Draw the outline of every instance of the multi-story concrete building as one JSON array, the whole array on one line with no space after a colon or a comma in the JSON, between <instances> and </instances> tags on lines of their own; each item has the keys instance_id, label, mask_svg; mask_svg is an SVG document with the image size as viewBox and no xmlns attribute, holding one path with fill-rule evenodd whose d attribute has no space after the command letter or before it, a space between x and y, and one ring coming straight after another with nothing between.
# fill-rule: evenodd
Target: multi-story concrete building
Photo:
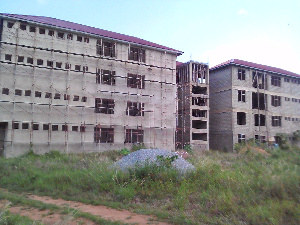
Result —
<instances>
[{"instance_id":1,"label":"multi-story concrete building","mask_svg":"<svg viewBox=\"0 0 300 225\"><path fill-rule=\"evenodd\" d=\"M209 69L207 64L191 61L184 63L177 62L177 66L178 104L177 129L176 134L176 148L182 148L189 146L196 150L209 150L209 129L208 125L209 117L209 99L208 95L209 91Z\"/></svg>"},{"instance_id":2,"label":"multi-story concrete building","mask_svg":"<svg viewBox=\"0 0 300 225\"><path fill-rule=\"evenodd\" d=\"M223 63L210 69L210 146L212 149L227 150L232 150L235 144L246 139L254 138L261 142L271 141L273 140L278 141L277 133L284 133L292 137L292 133L300 129L300 75L281 69L240 60L234 59Z\"/></svg>"},{"instance_id":3,"label":"multi-story concrete building","mask_svg":"<svg viewBox=\"0 0 300 225\"><path fill-rule=\"evenodd\" d=\"M134 37L69 22L47 17L9 14L0 13L0 141L1 154L7 157L15 156L25 152L32 148L34 152L41 153L56 149L66 152L93 152L129 147L136 143L143 143L148 147L170 149L175 149L176 114L176 58L182 52Z\"/></svg>"}]
</instances>

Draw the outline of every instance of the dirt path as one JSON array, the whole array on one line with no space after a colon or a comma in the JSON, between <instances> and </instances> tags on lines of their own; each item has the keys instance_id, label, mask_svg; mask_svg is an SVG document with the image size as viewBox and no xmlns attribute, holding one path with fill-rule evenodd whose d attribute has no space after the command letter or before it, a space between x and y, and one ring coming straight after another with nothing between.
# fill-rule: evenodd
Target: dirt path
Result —
<instances>
[{"instance_id":1,"label":"dirt path","mask_svg":"<svg viewBox=\"0 0 300 225\"><path fill-rule=\"evenodd\" d=\"M101 205L96 206L84 204L79 202L69 201L61 199L54 199L50 197L46 196L41 196L29 195L28 198L35 200L36 200L49 204L53 204L62 207L68 207L76 209L81 211L82 212L89 213L93 215L101 217L101 218L113 221L119 221L127 223L131 223L143 225L153 224L162 225L170 225L170 224L163 222L156 222L157 218L153 216L142 215L130 212L131 211L123 210L118 210L109 208L105 206L99 206Z\"/></svg>"},{"instance_id":2,"label":"dirt path","mask_svg":"<svg viewBox=\"0 0 300 225\"><path fill-rule=\"evenodd\" d=\"M127 210L118 210L99 205L95 206L73 201L69 201L61 199L55 199L48 196L26 195L25 196L30 199L42 202L48 204L52 204L61 207L67 207L78 210L78 211L91 214L100 218L112 221L119 221L124 223L142 225L148 225L152 224L161 225L171 225L168 223L162 222L158 222L156 217L154 216L141 215L136 213L133 213ZM83 224L92 225L97 223L84 218L75 218L74 216L61 214L58 212L52 212L48 210L41 210L27 206L10 206L9 209L10 213L25 216L33 220L38 221L42 221L42 223L46 225L59 224L63 221L63 224L68 224L72 225ZM7 202L7 200L2 200L0 203L0 207L3 207ZM0 188L0 191L8 192L7 190Z\"/></svg>"},{"instance_id":3,"label":"dirt path","mask_svg":"<svg viewBox=\"0 0 300 225\"><path fill-rule=\"evenodd\" d=\"M75 218L71 215L64 215L57 213L50 212L49 210L44 210L42 211L38 209L29 207L11 206L9 208L9 212L12 214L18 215L25 216L35 221L39 221L43 223L45 225L62 224L75 225L83 224L88 225L95 225L96 223L87 219L83 218ZM0 208L4 206L8 202L4 201L0 201Z\"/></svg>"}]
</instances>

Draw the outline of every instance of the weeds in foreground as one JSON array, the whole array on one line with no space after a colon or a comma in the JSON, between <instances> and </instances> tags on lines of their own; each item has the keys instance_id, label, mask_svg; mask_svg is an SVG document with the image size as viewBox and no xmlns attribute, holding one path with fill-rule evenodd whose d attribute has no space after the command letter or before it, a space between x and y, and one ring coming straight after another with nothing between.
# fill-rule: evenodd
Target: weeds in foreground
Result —
<instances>
[{"instance_id":1,"label":"weeds in foreground","mask_svg":"<svg viewBox=\"0 0 300 225\"><path fill-rule=\"evenodd\" d=\"M195 171L182 177L178 176L177 172L169 168L150 165L125 173L110 169L112 160L103 154L77 155L67 155L55 152L44 156L28 155L12 159L0 159L0 186L14 191L26 191L60 197L70 200L75 200L91 204L102 204L135 210L140 213L152 213L163 219L167 219L171 222L178 224L196 224L200 223L215 224L296 224L300 222L299 192L300 156L299 149L294 147L287 150L275 149L266 149L270 156L248 153L238 155L229 153L211 152L193 157L190 161L197 167Z\"/></svg>"}]
</instances>

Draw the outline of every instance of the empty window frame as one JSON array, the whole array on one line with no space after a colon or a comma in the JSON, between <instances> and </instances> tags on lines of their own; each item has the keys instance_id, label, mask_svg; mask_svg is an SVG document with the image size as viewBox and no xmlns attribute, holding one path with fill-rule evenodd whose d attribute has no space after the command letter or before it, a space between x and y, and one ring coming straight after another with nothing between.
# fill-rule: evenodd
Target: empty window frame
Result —
<instances>
[{"instance_id":1,"label":"empty window frame","mask_svg":"<svg viewBox=\"0 0 300 225\"><path fill-rule=\"evenodd\" d=\"M27 59L27 63L29 64L33 64L33 58L29 57Z\"/></svg>"},{"instance_id":2,"label":"empty window frame","mask_svg":"<svg viewBox=\"0 0 300 225\"><path fill-rule=\"evenodd\" d=\"M265 115L261 114L254 114L254 125L257 126L265 126L265 123L266 119Z\"/></svg>"},{"instance_id":3,"label":"empty window frame","mask_svg":"<svg viewBox=\"0 0 300 225\"><path fill-rule=\"evenodd\" d=\"M271 76L271 85L272 85L280 87L281 85L281 77L275 76Z\"/></svg>"},{"instance_id":4,"label":"empty window frame","mask_svg":"<svg viewBox=\"0 0 300 225\"><path fill-rule=\"evenodd\" d=\"M24 62L24 56L18 56L17 61L18 62Z\"/></svg>"},{"instance_id":5,"label":"empty window frame","mask_svg":"<svg viewBox=\"0 0 300 225\"><path fill-rule=\"evenodd\" d=\"M198 97L192 97L192 105L205 106L207 106L207 99L206 98Z\"/></svg>"},{"instance_id":6,"label":"empty window frame","mask_svg":"<svg viewBox=\"0 0 300 225\"><path fill-rule=\"evenodd\" d=\"M43 130L49 130L50 125L48 124L43 124Z\"/></svg>"},{"instance_id":7,"label":"empty window frame","mask_svg":"<svg viewBox=\"0 0 300 225\"><path fill-rule=\"evenodd\" d=\"M96 74L96 83L99 84L99 83L111 85L115 85L115 73L116 75L115 71L105 70L101 69L97 69Z\"/></svg>"},{"instance_id":8,"label":"empty window frame","mask_svg":"<svg viewBox=\"0 0 300 225\"><path fill-rule=\"evenodd\" d=\"M52 97L52 93L46 92L45 94L45 98L51 98Z\"/></svg>"},{"instance_id":9,"label":"empty window frame","mask_svg":"<svg viewBox=\"0 0 300 225\"><path fill-rule=\"evenodd\" d=\"M71 34L67 34L67 39L69 40L73 40L73 35Z\"/></svg>"},{"instance_id":10,"label":"empty window frame","mask_svg":"<svg viewBox=\"0 0 300 225\"><path fill-rule=\"evenodd\" d=\"M37 65L43 65L43 60L41 59L37 59Z\"/></svg>"},{"instance_id":11,"label":"empty window frame","mask_svg":"<svg viewBox=\"0 0 300 225\"><path fill-rule=\"evenodd\" d=\"M252 92L252 109L256 109L265 110L267 105L267 95L262 93Z\"/></svg>"},{"instance_id":12,"label":"empty window frame","mask_svg":"<svg viewBox=\"0 0 300 225\"><path fill-rule=\"evenodd\" d=\"M89 43L89 38L88 37L84 37L84 42Z\"/></svg>"},{"instance_id":13,"label":"empty window frame","mask_svg":"<svg viewBox=\"0 0 300 225\"><path fill-rule=\"evenodd\" d=\"M7 26L8 28L12 28L14 24L13 22L7 22Z\"/></svg>"},{"instance_id":14,"label":"empty window frame","mask_svg":"<svg viewBox=\"0 0 300 225\"><path fill-rule=\"evenodd\" d=\"M78 132L78 126L72 126L72 131L77 132Z\"/></svg>"},{"instance_id":15,"label":"empty window frame","mask_svg":"<svg viewBox=\"0 0 300 225\"><path fill-rule=\"evenodd\" d=\"M9 88L2 88L2 94L9 95Z\"/></svg>"},{"instance_id":16,"label":"empty window frame","mask_svg":"<svg viewBox=\"0 0 300 225\"><path fill-rule=\"evenodd\" d=\"M266 84L266 78L265 74L257 72L258 71L253 71L252 74L252 79L253 87L256 88L263 89L267 89Z\"/></svg>"},{"instance_id":17,"label":"empty window frame","mask_svg":"<svg viewBox=\"0 0 300 225\"><path fill-rule=\"evenodd\" d=\"M62 32L58 32L57 34L57 38L62 39L64 39L64 33Z\"/></svg>"},{"instance_id":18,"label":"empty window frame","mask_svg":"<svg viewBox=\"0 0 300 225\"><path fill-rule=\"evenodd\" d=\"M87 97L85 96L84 95L81 99L82 102L87 102Z\"/></svg>"},{"instance_id":19,"label":"empty window frame","mask_svg":"<svg viewBox=\"0 0 300 225\"><path fill-rule=\"evenodd\" d=\"M272 126L275 127L280 127L281 125L281 116L272 116Z\"/></svg>"},{"instance_id":20,"label":"empty window frame","mask_svg":"<svg viewBox=\"0 0 300 225\"><path fill-rule=\"evenodd\" d=\"M64 94L64 100L70 100L70 95Z\"/></svg>"},{"instance_id":21,"label":"empty window frame","mask_svg":"<svg viewBox=\"0 0 300 225\"><path fill-rule=\"evenodd\" d=\"M37 97L41 98L42 93L39 91L35 91L35 97Z\"/></svg>"},{"instance_id":22,"label":"empty window frame","mask_svg":"<svg viewBox=\"0 0 300 225\"><path fill-rule=\"evenodd\" d=\"M281 106L281 96L277 96L273 95L271 97L271 105L275 107Z\"/></svg>"},{"instance_id":23,"label":"empty window frame","mask_svg":"<svg viewBox=\"0 0 300 225\"><path fill-rule=\"evenodd\" d=\"M77 36L77 41L82 42L82 36Z\"/></svg>"},{"instance_id":24,"label":"empty window frame","mask_svg":"<svg viewBox=\"0 0 300 225\"><path fill-rule=\"evenodd\" d=\"M193 84L192 89L192 93L195 94L201 94L206 95L207 93L207 87L195 86Z\"/></svg>"},{"instance_id":25,"label":"empty window frame","mask_svg":"<svg viewBox=\"0 0 300 225\"><path fill-rule=\"evenodd\" d=\"M15 95L18 96L22 96L22 90L18 89L15 89Z\"/></svg>"},{"instance_id":26,"label":"empty window frame","mask_svg":"<svg viewBox=\"0 0 300 225\"><path fill-rule=\"evenodd\" d=\"M35 123L33 123L32 126L32 130L39 130L39 124Z\"/></svg>"},{"instance_id":27,"label":"empty window frame","mask_svg":"<svg viewBox=\"0 0 300 225\"><path fill-rule=\"evenodd\" d=\"M20 24L20 29L22 30L26 30L27 26L24 24Z\"/></svg>"},{"instance_id":28,"label":"empty window frame","mask_svg":"<svg viewBox=\"0 0 300 225\"><path fill-rule=\"evenodd\" d=\"M81 66L79 65L75 65L75 71L80 71L81 70Z\"/></svg>"},{"instance_id":29,"label":"empty window frame","mask_svg":"<svg viewBox=\"0 0 300 225\"><path fill-rule=\"evenodd\" d=\"M127 87L142 89L146 88L145 87L145 75L141 75L133 74L128 73L127 76Z\"/></svg>"},{"instance_id":30,"label":"empty window frame","mask_svg":"<svg viewBox=\"0 0 300 225\"><path fill-rule=\"evenodd\" d=\"M146 58L145 49L137 47L130 47L129 50L129 55L128 59L131 60L141 62L146 62Z\"/></svg>"},{"instance_id":31,"label":"empty window frame","mask_svg":"<svg viewBox=\"0 0 300 225\"><path fill-rule=\"evenodd\" d=\"M266 143L266 136L255 135L255 138L256 142L261 143Z\"/></svg>"},{"instance_id":32,"label":"empty window frame","mask_svg":"<svg viewBox=\"0 0 300 225\"><path fill-rule=\"evenodd\" d=\"M29 27L29 32L34 32L35 34L36 30L36 27L32 26Z\"/></svg>"},{"instance_id":33,"label":"empty window frame","mask_svg":"<svg viewBox=\"0 0 300 225\"><path fill-rule=\"evenodd\" d=\"M25 90L25 96L31 96L31 90Z\"/></svg>"},{"instance_id":34,"label":"empty window frame","mask_svg":"<svg viewBox=\"0 0 300 225\"><path fill-rule=\"evenodd\" d=\"M238 79L241 80L245 80L245 72L247 72L243 69L238 69Z\"/></svg>"},{"instance_id":35,"label":"empty window frame","mask_svg":"<svg viewBox=\"0 0 300 225\"><path fill-rule=\"evenodd\" d=\"M97 40L96 49L96 54L101 56L112 57L116 57L115 51L116 47L116 43L114 42L105 41L101 40Z\"/></svg>"},{"instance_id":36,"label":"empty window frame","mask_svg":"<svg viewBox=\"0 0 300 225\"><path fill-rule=\"evenodd\" d=\"M43 28L39 28L39 34L45 34L45 29Z\"/></svg>"},{"instance_id":37,"label":"empty window frame","mask_svg":"<svg viewBox=\"0 0 300 225\"><path fill-rule=\"evenodd\" d=\"M49 67L53 68L54 62L50 60L47 60L47 67Z\"/></svg>"},{"instance_id":38,"label":"empty window frame","mask_svg":"<svg viewBox=\"0 0 300 225\"><path fill-rule=\"evenodd\" d=\"M73 97L73 101L79 101L79 96L78 95L74 95Z\"/></svg>"},{"instance_id":39,"label":"empty window frame","mask_svg":"<svg viewBox=\"0 0 300 225\"><path fill-rule=\"evenodd\" d=\"M80 132L85 132L86 128L84 125L81 125L80 128Z\"/></svg>"},{"instance_id":40,"label":"empty window frame","mask_svg":"<svg viewBox=\"0 0 300 225\"><path fill-rule=\"evenodd\" d=\"M202 117L206 118L207 116L207 111L206 110L192 109L192 116L195 117Z\"/></svg>"},{"instance_id":41,"label":"empty window frame","mask_svg":"<svg viewBox=\"0 0 300 225\"><path fill-rule=\"evenodd\" d=\"M55 99L60 99L61 95L60 93L55 93L54 98Z\"/></svg>"},{"instance_id":42,"label":"empty window frame","mask_svg":"<svg viewBox=\"0 0 300 225\"><path fill-rule=\"evenodd\" d=\"M66 124L64 125L62 125L62 131L63 131L67 132L68 130L68 125Z\"/></svg>"},{"instance_id":43,"label":"empty window frame","mask_svg":"<svg viewBox=\"0 0 300 225\"><path fill-rule=\"evenodd\" d=\"M5 54L5 60L10 61L12 60L12 55L10 54Z\"/></svg>"},{"instance_id":44,"label":"empty window frame","mask_svg":"<svg viewBox=\"0 0 300 225\"><path fill-rule=\"evenodd\" d=\"M284 78L285 83L286 82L290 82L290 79L288 78Z\"/></svg>"},{"instance_id":45,"label":"empty window frame","mask_svg":"<svg viewBox=\"0 0 300 225\"><path fill-rule=\"evenodd\" d=\"M238 143L241 143L246 141L246 135L244 134L238 134Z\"/></svg>"},{"instance_id":46,"label":"empty window frame","mask_svg":"<svg viewBox=\"0 0 300 225\"><path fill-rule=\"evenodd\" d=\"M52 131L58 131L58 125L52 125Z\"/></svg>"},{"instance_id":47,"label":"empty window frame","mask_svg":"<svg viewBox=\"0 0 300 225\"><path fill-rule=\"evenodd\" d=\"M140 129L126 129L125 134L125 143L143 143L144 139L144 131Z\"/></svg>"},{"instance_id":48,"label":"empty window frame","mask_svg":"<svg viewBox=\"0 0 300 225\"><path fill-rule=\"evenodd\" d=\"M238 101L241 102L246 102L245 99L246 95L245 97L246 91L244 90L238 90Z\"/></svg>"},{"instance_id":49,"label":"empty window frame","mask_svg":"<svg viewBox=\"0 0 300 225\"><path fill-rule=\"evenodd\" d=\"M71 64L67 63L65 63L65 69L70 70L71 70Z\"/></svg>"},{"instance_id":50,"label":"empty window frame","mask_svg":"<svg viewBox=\"0 0 300 225\"><path fill-rule=\"evenodd\" d=\"M48 33L49 36L54 36L54 31L53 30L49 30Z\"/></svg>"},{"instance_id":51,"label":"empty window frame","mask_svg":"<svg viewBox=\"0 0 300 225\"><path fill-rule=\"evenodd\" d=\"M19 129L19 123L15 122L13 122L12 127L12 129Z\"/></svg>"},{"instance_id":52,"label":"empty window frame","mask_svg":"<svg viewBox=\"0 0 300 225\"><path fill-rule=\"evenodd\" d=\"M95 126L94 129L94 142L97 143L113 143L114 141L114 128L105 128L97 126Z\"/></svg>"},{"instance_id":53,"label":"empty window frame","mask_svg":"<svg viewBox=\"0 0 300 225\"><path fill-rule=\"evenodd\" d=\"M237 112L237 124L240 125L246 125L246 113L244 112Z\"/></svg>"},{"instance_id":54,"label":"empty window frame","mask_svg":"<svg viewBox=\"0 0 300 225\"><path fill-rule=\"evenodd\" d=\"M56 62L56 68L62 68L62 62Z\"/></svg>"},{"instance_id":55,"label":"empty window frame","mask_svg":"<svg viewBox=\"0 0 300 225\"><path fill-rule=\"evenodd\" d=\"M144 103L135 102L127 101L127 104L126 115L133 116L144 116Z\"/></svg>"},{"instance_id":56,"label":"empty window frame","mask_svg":"<svg viewBox=\"0 0 300 225\"><path fill-rule=\"evenodd\" d=\"M88 72L88 66L83 66L83 70L84 74L86 72Z\"/></svg>"},{"instance_id":57,"label":"empty window frame","mask_svg":"<svg viewBox=\"0 0 300 225\"><path fill-rule=\"evenodd\" d=\"M29 128L29 123L22 123L22 129L28 130Z\"/></svg>"},{"instance_id":58,"label":"empty window frame","mask_svg":"<svg viewBox=\"0 0 300 225\"><path fill-rule=\"evenodd\" d=\"M96 98L95 101L95 113L113 114L114 114L114 108L115 104L113 99L106 99L100 98Z\"/></svg>"}]
</instances>

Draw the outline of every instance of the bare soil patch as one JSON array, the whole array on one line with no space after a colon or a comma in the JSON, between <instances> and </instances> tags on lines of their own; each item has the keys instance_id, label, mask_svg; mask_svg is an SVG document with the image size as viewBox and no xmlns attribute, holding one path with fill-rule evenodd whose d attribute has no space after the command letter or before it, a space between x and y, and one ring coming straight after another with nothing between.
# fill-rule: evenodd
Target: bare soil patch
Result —
<instances>
[{"instance_id":1,"label":"bare soil patch","mask_svg":"<svg viewBox=\"0 0 300 225\"><path fill-rule=\"evenodd\" d=\"M63 224L76 225L82 224L89 225L95 225L95 223L94 222L84 218L75 218L69 215L65 215L57 213L50 212L49 210L44 210L42 211L38 209L29 207L13 206L9 207L9 212L12 214L18 215L25 216L35 221L37 221L41 222L46 225L60 224L63 223ZM6 203L5 201L1 201L0 204L0 208L4 206Z\"/></svg>"},{"instance_id":2,"label":"bare soil patch","mask_svg":"<svg viewBox=\"0 0 300 225\"><path fill-rule=\"evenodd\" d=\"M109 208L105 206L98 205L96 206L85 204L79 202L63 200L64 199L54 199L48 196L43 196L29 195L28 198L39 201L49 204L53 204L62 207L68 207L76 209L81 211L82 212L89 213L93 215L101 217L101 218L113 221L120 221L126 223L131 223L143 225L150 224L165 225L169 225L169 223L162 222L158 222L156 217L152 216L142 215L130 212L131 211L123 210L118 210Z\"/></svg>"}]
</instances>

